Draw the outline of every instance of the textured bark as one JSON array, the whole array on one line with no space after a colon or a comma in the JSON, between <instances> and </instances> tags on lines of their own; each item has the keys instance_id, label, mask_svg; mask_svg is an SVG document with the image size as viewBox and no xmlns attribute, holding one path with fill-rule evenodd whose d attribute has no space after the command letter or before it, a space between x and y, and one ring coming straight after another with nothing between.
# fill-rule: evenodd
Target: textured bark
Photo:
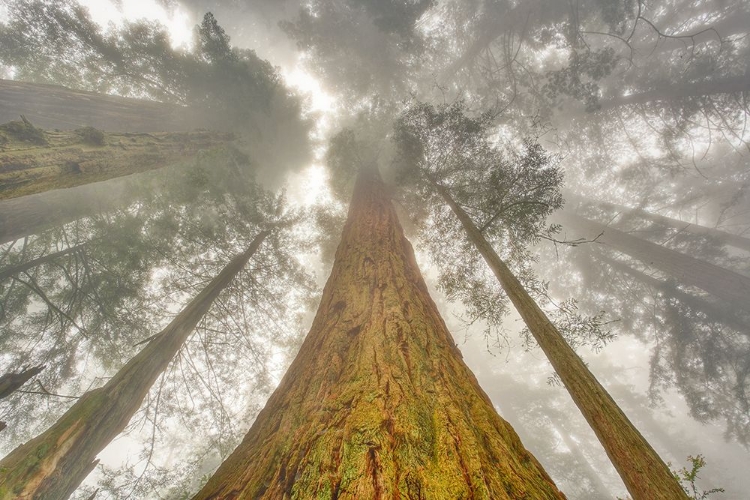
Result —
<instances>
[{"instance_id":1,"label":"textured bark","mask_svg":"<svg viewBox=\"0 0 750 500\"><path fill-rule=\"evenodd\" d=\"M0 80L0 123L18 119L19 115L24 114L37 126L50 129L56 128L64 130L90 126L105 130L125 132L136 130L142 132L167 131L183 131L192 129L191 120L187 119L186 109L179 106L151 101L106 95L85 91L69 89L61 86L6 80Z\"/></svg>"},{"instance_id":2,"label":"textured bark","mask_svg":"<svg viewBox=\"0 0 750 500\"><path fill-rule=\"evenodd\" d=\"M742 93L750 91L750 76L744 76L730 77L720 80L684 84L680 85L664 85L651 90L626 96L611 98L600 103L600 110L605 110L624 105L635 104L641 104L653 101L673 101L684 98L708 96L717 94Z\"/></svg>"},{"instance_id":3,"label":"textured bark","mask_svg":"<svg viewBox=\"0 0 750 500\"><path fill-rule=\"evenodd\" d=\"M715 265L633 236L608 226L603 225L566 211L555 213L555 218L567 227L586 235L590 239L599 234L597 242L609 246L665 273L684 285L695 286L723 300L742 311L750 311L750 278Z\"/></svg>"},{"instance_id":4,"label":"textured bark","mask_svg":"<svg viewBox=\"0 0 750 500\"><path fill-rule=\"evenodd\" d=\"M23 196L55 189L67 188L156 169L190 160L200 152L226 144L231 139L230 135L207 132L164 133L102 133L99 144L93 144L79 132L43 132L48 143L34 145L4 131L0 125L0 200Z\"/></svg>"},{"instance_id":5,"label":"textured bark","mask_svg":"<svg viewBox=\"0 0 750 500\"><path fill-rule=\"evenodd\" d=\"M104 386L86 393L48 430L14 450L0 462L0 499L62 500L69 497L96 464L95 457L115 437L123 430L158 377L165 369L219 294L245 265L269 233L265 231L259 234L244 253L235 257L180 313L164 330L157 335Z\"/></svg>"},{"instance_id":6,"label":"textured bark","mask_svg":"<svg viewBox=\"0 0 750 500\"><path fill-rule=\"evenodd\" d=\"M14 266L7 267L0 270L0 282L11 277L34 268L45 263L51 262L61 257L72 254L81 250L85 245L77 245L60 251L51 253Z\"/></svg>"},{"instance_id":7,"label":"textured bark","mask_svg":"<svg viewBox=\"0 0 750 500\"><path fill-rule=\"evenodd\" d=\"M468 215L452 198L445 187L432 183L435 188L450 207L463 226L469 239L481 254L564 384L569 393L598 438L634 500L661 500L688 499L683 490L666 465L634 426L609 394L598 381L514 275L500 258Z\"/></svg>"},{"instance_id":8,"label":"textured bark","mask_svg":"<svg viewBox=\"0 0 750 500\"><path fill-rule=\"evenodd\" d=\"M38 366L23 370L17 373L7 373L1 376L0 377L0 400L8 396L18 389L34 376L40 373L44 369L44 365Z\"/></svg>"},{"instance_id":9,"label":"textured bark","mask_svg":"<svg viewBox=\"0 0 750 500\"><path fill-rule=\"evenodd\" d=\"M634 215L680 231L689 233L700 236L707 236L715 239L725 245L741 249L750 252L750 238L745 237L725 232L721 230L683 221L657 214L638 208L631 208L612 203L599 201L568 194L564 195L566 200L580 200L610 210L614 210L627 215Z\"/></svg>"},{"instance_id":10,"label":"textured bark","mask_svg":"<svg viewBox=\"0 0 750 500\"><path fill-rule=\"evenodd\" d=\"M403 232L377 172L363 169L359 174L342 239L313 325L292 365L239 447L220 467L194 499L375 499L410 498L457 499L564 498L533 456L526 451L510 425L500 418L462 359L431 298L415 262L413 251Z\"/></svg>"}]
</instances>

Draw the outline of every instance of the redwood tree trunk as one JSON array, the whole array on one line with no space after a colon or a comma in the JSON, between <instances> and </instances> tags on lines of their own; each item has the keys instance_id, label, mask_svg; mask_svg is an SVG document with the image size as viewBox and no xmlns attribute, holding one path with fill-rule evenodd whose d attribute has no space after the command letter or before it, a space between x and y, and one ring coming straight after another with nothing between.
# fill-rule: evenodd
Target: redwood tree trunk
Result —
<instances>
[{"instance_id":1,"label":"redwood tree trunk","mask_svg":"<svg viewBox=\"0 0 750 500\"><path fill-rule=\"evenodd\" d=\"M461 223L469 239L481 254L564 384L572 398L595 433L634 500L671 500L688 498L666 465L634 426L609 394L601 385L587 367L497 254L465 211L455 202L446 188L433 182L434 187L450 207Z\"/></svg>"},{"instance_id":2,"label":"redwood tree trunk","mask_svg":"<svg viewBox=\"0 0 750 500\"><path fill-rule=\"evenodd\" d=\"M37 126L49 129L74 129L86 126L92 126L104 130L125 132L130 131L148 132L161 131L184 131L192 128L187 109L180 106L139 99L127 98L86 91L69 89L61 86L0 79L0 124L17 119L22 113Z\"/></svg>"},{"instance_id":3,"label":"redwood tree trunk","mask_svg":"<svg viewBox=\"0 0 750 500\"><path fill-rule=\"evenodd\" d=\"M607 245L665 273L670 275L683 284L697 287L743 311L750 311L750 278L712 264L633 236L608 226L603 225L563 210L555 214L555 218L563 222L565 226L585 234L591 239L598 235L597 242Z\"/></svg>"},{"instance_id":4,"label":"redwood tree trunk","mask_svg":"<svg viewBox=\"0 0 750 500\"><path fill-rule=\"evenodd\" d=\"M437 499L477 498L494 499L523 498L545 499L564 498L533 456L523 446L510 425L501 419L465 364L430 296L377 171L362 169L358 177L347 222L316 318L294 362L239 446L194 498L199 499L239 498L266 499L307 498L340 499L432 498Z\"/></svg>"},{"instance_id":5,"label":"redwood tree trunk","mask_svg":"<svg viewBox=\"0 0 750 500\"><path fill-rule=\"evenodd\" d=\"M179 133L106 133L94 138L84 136L84 132L56 132L44 132L47 144L30 144L10 134L4 134L7 140L0 154L0 199L9 199L56 189L67 188L143 172L186 162L196 157L200 152L224 145L231 139L230 135L203 131ZM91 129L91 133L99 132Z\"/></svg>"},{"instance_id":6,"label":"redwood tree trunk","mask_svg":"<svg viewBox=\"0 0 750 500\"><path fill-rule=\"evenodd\" d=\"M68 498L94 467L96 455L123 430L160 374L166 369L170 362L220 293L246 264L269 233L265 231L259 234L244 253L235 257L181 312L164 330L157 335L104 386L86 393L47 431L14 450L0 462L0 499L60 500Z\"/></svg>"}]
</instances>

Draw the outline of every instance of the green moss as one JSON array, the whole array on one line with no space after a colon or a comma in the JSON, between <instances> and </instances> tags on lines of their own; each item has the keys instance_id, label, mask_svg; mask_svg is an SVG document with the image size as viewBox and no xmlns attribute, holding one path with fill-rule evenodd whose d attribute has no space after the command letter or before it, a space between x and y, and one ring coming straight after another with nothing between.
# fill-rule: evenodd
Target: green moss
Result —
<instances>
[{"instance_id":1,"label":"green moss","mask_svg":"<svg viewBox=\"0 0 750 500\"><path fill-rule=\"evenodd\" d=\"M16 140L39 145L45 145L48 143L43 130L33 126L30 121L28 121L24 115L21 115L21 121L12 121L0 126L0 132Z\"/></svg>"},{"instance_id":2,"label":"green moss","mask_svg":"<svg viewBox=\"0 0 750 500\"><path fill-rule=\"evenodd\" d=\"M91 126L87 126L75 130L75 134L80 137L81 142L91 145L98 146L102 146L106 145L105 136L103 132Z\"/></svg>"}]
</instances>

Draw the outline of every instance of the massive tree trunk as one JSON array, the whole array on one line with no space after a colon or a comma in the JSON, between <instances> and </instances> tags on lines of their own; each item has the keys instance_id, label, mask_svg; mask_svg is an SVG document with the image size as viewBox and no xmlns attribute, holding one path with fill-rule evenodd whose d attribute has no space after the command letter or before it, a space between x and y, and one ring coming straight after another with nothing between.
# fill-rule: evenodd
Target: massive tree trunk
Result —
<instances>
[{"instance_id":1,"label":"massive tree trunk","mask_svg":"<svg viewBox=\"0 0 750 500\"><path fill-rule=\"evenodd\" d=\"M598 235L596 241L628 255L671 276L684 285L695 286L723 300L742 311L750 311L750 278L712 264L633 236L618 230L584 218L566 211L555 213L555 219L563 223L565 227L570 228L592 239Z\"/></svg>"},{"instance_id":2,"label":"massive tree trunk","mask_svg":"<svg viewBox=\"0 0 750 500\"><path fill-rule=\"evenodd\" d=\"M0 80L0 124L17 119L22 114L28 117L35 125L50 129L74 129L86 126L92 126L103 130L125 132L186 131L194 127L185 108L175 105L151 101L99 94L94 92L69 89L61 86L8 80Z\"/></svg>"},{"instance_id":3,"label":"massive tree trunk","mask_svg":"<svg viewBox=\"0 0 750 500\"><path fill-rule=\"evenodd\" d=\"M525 449L510 425L500 418L468 368L432 301L378 173L364 168L358 176L347 222L316 318L294 362L241 444L194 498L199 499L239 498L266 499L304 498L347 499L432 498L439 499L472 498L564 498L533 456Z\"/></svg>"},{"instance_id":4,"label":"massive tree trunk","mask_svg":"<svg viewBox=\"0 0 750 500\"><path fill-rule=\"evenodd\" d=\"M164 371L222 290L228 285L256 251L269 233L263 230L253 241L245 252L235 257L180 313L164 330L157 335L104 386L86 393L47 431L14 450L0 462L0 499L62 500L68 497L95 466L95 457L109 442L123 430L160 374Z\"/></svg>"},{"instance_id":5,"label":"massive tree trunk","mask_svg":"<svg viewBox=\"0 0 750 500\"><path fill-rule=\"evenodd\" d=\"M721 94L750 92L750 78L746 76L736 76L713 81L672 85L665 85L657 87L651 90L626 96L611 98L600 102L600 110L605 110L624 105L635 104L641 104L653 101L671 101L691 97L700 97Z\"/></svg>"},{"instance_id":6,"label":"massive tree trunk","mask_svg":"<svg viewBox=\"0 0 750 500\"><path fill-rule=\"evenodd\" d=\"M7 397L18 389L30 379L34 376L38 374L44 369L44 365L40 365L32 368L24 369L20 372L16 373L11 372L0 376L0 399Z\"/></svg>"},{"instance_id":7,"label":"massive tree trunk","mask_svg":"<svg viewBox=\"0 0 750 500\"><path fill-rule=\"evenodd\" d=\"M469 239L481 254L564 384L576 404L597 436L634 500L671 500L688 498L666 465L629 420L609 394L601 385L587 367L501 259L465 211L455 202L446 188L433 182L433 186L452 210L462 225Z\"/></svg>"},{"instance_id":8,"label":"massive tree trunk","mask_svg":"<svg viewBox=\"0 0 750 500\"><path fill-rule=\"evenodd\" d=\"M610 210L614 210L627 215L633 215L680 231L689 233L700 236L707 236L715 239L725 245L745 250L750 252L750 238L745 237L725 232L721 230L683 221L657 214L638 208L631 208L612 203L594 200L570 194L565 194L565 200L578 200L588 203Z\"/></svg>"},{"instance_id":9,"label":"massive tree trunk","mask_svg":"<svg viewBox=\"0 0 750 500\"><path fill-rule=\"evenodd\" d=\"M53 189L67 188L156 169L190 160L202 151L224 145L231 139L230 135L207 132L163 133L104 133L91 128L70 132L53 132L37 130L45 143L31 144L18 134L8 131L14 125L24 127L23 122L17 121L0 126L0 200L38 193Z\"/></svg>"}]
</instances>

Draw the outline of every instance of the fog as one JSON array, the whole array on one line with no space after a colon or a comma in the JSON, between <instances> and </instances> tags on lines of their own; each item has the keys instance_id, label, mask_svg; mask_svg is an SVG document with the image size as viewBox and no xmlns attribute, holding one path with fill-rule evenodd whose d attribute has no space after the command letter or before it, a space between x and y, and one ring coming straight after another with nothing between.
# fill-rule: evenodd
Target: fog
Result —
<instances>
[{"instance_id":1,"label":"fog","mask_svg":"<svg viewBox=\"0 0 750 500\"><path fill-rule=\"evenodd\" d=\"M327 370L317 397L329 402L361 382L348 404L381 398L384 416L361 468L380 499L391 485L404 497L423 498L404 485L429 468L410 440L439 439L407 428L413 406L398 369L438 373L441 355L399 339L400 353L382 375L383 357L362 368L394 382L373 397L359 378L343 379L365 351L377 321L333 298L348 272L380 277L346 283L353 303L378 304L389 286L423 292L419 282L398 283L398 270L377 274L380 264L398 265L402 247L356 263L360 241L385 242L400 229L379 232L355 215L363 179L377 169L427 286L460 354L493 406L567 499L655 498L624 470L654 455L676 474L688 498L746 499L750 490L750 4L742 0L0 0L0 498L165 499L226 497L212 489L243 474L234 461L246 452L277 458L260 488L230 483L252 498L357 498L344 484L358 473L325 469L315 452L331 436L343 436L335 463L351 459L357 468L355 416L324 424L295 389L316 383L315 362ZM642 438L619 447L621 425L607 420L618 406ZM383 316L418 322L418 300L404 300ZM304 453L273 443L286 435L312 436ZM322 347L336 344L337 328L352 357Z\"/></svg>"}]
</instances>

